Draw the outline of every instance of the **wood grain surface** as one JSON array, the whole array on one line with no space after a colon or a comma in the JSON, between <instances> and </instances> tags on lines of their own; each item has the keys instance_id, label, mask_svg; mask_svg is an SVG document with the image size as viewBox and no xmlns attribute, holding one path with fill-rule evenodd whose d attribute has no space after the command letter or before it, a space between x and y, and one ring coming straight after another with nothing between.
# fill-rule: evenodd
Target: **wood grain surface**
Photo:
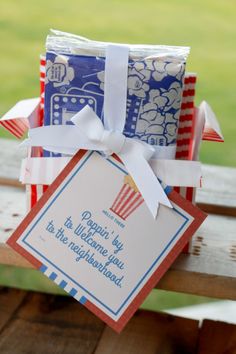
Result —
<instances>
[{"instance_id":1,"label":"wood grain surface","mask_svg":"<svg viewBox=\"0 0 236 354\"><path fill-rule=\"evenodd\" d=\"M219 298L236 299L236 218L234 215L236 208L236 169L212 166L203 166L204 183L204 187L197 192L197 201L205 208L211 208L211 213L193 238L192 250L190 255L181 254L177 260L156 287L163 289L202 295ZM0 183L4 180L4 185L0 185L0 263L24 267L32 267L29 263L6 245L5 242L25 214L26 208L26 199L24 190L12 182L18 177L20 162L22 155L17 149L18 142L1 139L0 146L2 151L1 158Z\"/></svg>"},{"instance_id":2,"label":"wood grain surface","mask_svg":"<svg viewBox=\"0 0 236 354\"><path fill-rule=\"evenodd\" d=\"M138 310L122 332L118 334L108 327L99 319L71 297L49 295L4 288L0 288L0 354L7 354L139 354L236 354L236 326L227 323L204 320L202 324L198 320L187 319L163 313L148 311Z\"/></svg>"}]
</instances>

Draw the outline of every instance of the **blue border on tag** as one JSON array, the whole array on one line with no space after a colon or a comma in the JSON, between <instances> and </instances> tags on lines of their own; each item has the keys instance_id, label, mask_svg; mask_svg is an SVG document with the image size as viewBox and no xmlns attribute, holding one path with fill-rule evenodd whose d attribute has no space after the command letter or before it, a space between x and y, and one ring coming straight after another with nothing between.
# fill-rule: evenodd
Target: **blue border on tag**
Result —
<instances>
[{"instance_id":1,"label":"blue border on tag","mask_svg":"<svg viewBox=\"0 0 236 354\"><path fill-rule=\"evenodd\" d=\"M170 246L184 227L189 220L186 215L182 214L181 212L174 208L173 208L178 214L182 216L185 221L175 234L173 236L169 243L166 246L143 276L118 309L119 310L115 311L110 308L81 285L63 271L43 255L39 252L27 242L26 243L26 239L30 234L31 232L41 219L58 197L62 193L66 187L81 169L91 156L96 152L93 151L88 153L88 154L82 161L76 170L61 189L56 195L34 224L27 233L22 240L23 244L24 243L41 257L45 260L69 279L81 289L88 294L100 304L114 315L118 315L127 302L145 278L152 270L158 261ZM113 159L113 161L108 158L107 161L109 162L120 170L127 175L127 171L121 168L121 166L117 164ZM168 185L165 189L165 193L169 194L172 189Z\"/></svg>"}]
</instances>

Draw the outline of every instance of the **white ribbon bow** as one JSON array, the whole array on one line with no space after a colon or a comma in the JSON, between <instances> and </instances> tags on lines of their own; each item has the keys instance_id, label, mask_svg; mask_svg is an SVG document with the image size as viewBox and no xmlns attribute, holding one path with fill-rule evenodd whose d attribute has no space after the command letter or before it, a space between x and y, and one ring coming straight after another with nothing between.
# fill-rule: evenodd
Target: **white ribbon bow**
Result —
<instances>
[{"instance_id":1,"label":"white ribbon bow","mask_svg":"<svg viewBox=\"0 0 236 354\"><path fill-rule=\"evenodd\" d=\"M159 181L153 171L148 162L155 151L151 146L146 143L139 140L128 138L122 133L104 129L102 122L93 110L88 105L70 119L75 125L59 126L46 126L29 130L29 139L25 140L22 145L27 146L42 146L47 150L60 153L74 155L77 150L81 149L102 151L107 156L115 153L121 160L124 164L128 172L132 177L144 199L151 213L155 218L157 214L159 203L171 208L172 206Z\"/></svg>"}]
</instances>

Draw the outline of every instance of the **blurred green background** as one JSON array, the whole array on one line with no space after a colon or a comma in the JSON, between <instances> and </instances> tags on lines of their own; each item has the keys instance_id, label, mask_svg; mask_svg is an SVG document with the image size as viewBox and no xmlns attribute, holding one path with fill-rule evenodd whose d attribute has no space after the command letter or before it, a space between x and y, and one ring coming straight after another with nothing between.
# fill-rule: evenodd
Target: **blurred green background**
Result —
<instances>
[{"instance_id":1,"label":"blurred green background","mask_svg":"<svg viewBox=\"0 0 236 354\"><path fill-rule=\"evenodd\" d=\"M197 104L204 98L211 104L220 122L226 140L225 144L204 142L202 147L201 156L202 161L209 163L236 166L235 140L236 126L235 76L236 50L235 40L236 36L236 2L232 0L175 0L90 0L70 0L69 2L57 0L44 1L20 0L1 0L0 23L0 37L1 43L0 70L2 84L0 88L0 115L6 111L19 99L37 96L39 92L39 54L44 52L44 44L49 28L54 28L83 35L98 40L134 43L162 44L191 46L191 53L188 61L187 70L197 72L198 76L197 95Z\"/></svg>"},{"instance_id":2,"label":"blurred green background","mask_svg":"<svg viewBox=\"0 0 236 354\"><path fill-rule=\"evenodd\" d=\"M236 33L236 2L232 0L175 0L77 0L64 1L54 0L42 0L38 1L28 0L1 0L0 21L0 38L1 44L0 67L1 80L0 93L0 116L5 112L17 101L24 98L34 97L39 94L39 54L44 52L44 44L49 28L53 28L82 35L97 40L136 43L177 45L191 46L191 52L187 66L188 71L198 72L197 95L196 104L203 99L207 100L213 108L221 125L225 140L224 144L203 142L201 152L201 160L206 163L236 166L236 151L235 147L236 127L236 94L235 83L236 47L235 43ZM9 267L0 267L0 283L28 288L41 289L52 291L56 290L43 276L32 271L16 270ZM152 308L179 306L206 300L206 299L158 291L154 291L144 304L145 307ZM0 129L0 136L10 138L9 134Z\"/></svg>"}]
</instances>

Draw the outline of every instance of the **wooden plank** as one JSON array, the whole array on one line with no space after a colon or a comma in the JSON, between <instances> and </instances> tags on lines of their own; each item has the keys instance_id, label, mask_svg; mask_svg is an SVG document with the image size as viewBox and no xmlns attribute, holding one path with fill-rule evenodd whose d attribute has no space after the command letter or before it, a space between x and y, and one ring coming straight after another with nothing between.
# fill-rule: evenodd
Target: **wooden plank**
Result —
<instances>
[{"instance_id":1,"label":"wooden plank","mask_svg":"<svg viewBox=\"0 0 236 354\"><path fill-rule=\"evenodd\" d=\"M160 281L157 285L156 288L164 290L179 292L209 297L221 299L236 300L236 279L231 277L221 276L216 276L213 274L205 274L197 272L190 272L183 269L179 270L173 269L174 266L168 270L168 271Z\"/></svg>"},{"instance_id":2,"label":"wooden plank","mask_svg":"<svg viewBox=\"0 0 236 354\"><path fill-rule=\"evenodd\" d=\"M0 264L1 264L20 267L25 268L33 268L31 264L27 260L17 253L11 249L4 243L0 243Z\"/></svg>"},{"instance_id":3,"label":"wooden plank","mask_svg":"<svg viewBox=\"0 0 236 354\"><path fill-rule=\"evenodd\" d=\"M236 217L236 207L228 207L224 205L216 205L205 203L206 202L202 203L198 202L197 205L199 208L208 214L214 214L221 215L232 216Z\"/></svg>"},{"instance_id":4,"label":"wooden plank","mask_svg":"<svg viewBox=\"0 0 236 354\"><path fill-rule=\"evenodd\" d=\"M20 170L21 161L24 156L25 158L26 152L25 148L19 149L20 140L16 140L0 139L0 149L1 153L0 156L0 167L1 165L0 174L0 184L5 185L14 185L19 187L23 186L18 181L19 174Z\"/></svg>"},{"instance_id":5,"label":"wooden plank","mask_svg":"<svg viewBox=\"0 0 236 354\"><path fill-rule=\"evenodd\" d=\"M207 165L202 165L203 177L203 187L198 189L196 196L196 201L199 207L203 210L208 213L213 213L221 215L236 216L236 168L215 166Z\"/></svg>"},{"instance_id":6,"label":"wooden plank","mask_svg":"<svg viewBox=\"0 0 236 354\"><path fill-rule=\"evenodd\" d=\"M0 186L0 239L0 243L4 243L7 238L11 235L13 231L21 221L26 213L26 197L24 191L18 188L12 188L5 186Z\"/></svg>"},{"instance_id":7,"label":"wooden plank","mask_svg":"<svg viewBox=\"0 0 236 354\"><path fill-rule=\"evenodd\" d=\"M224 353L227 354L236 354L236 325L226 323L217 321L204 320L202 326L200 330L198 350L197 353L200 354L211 354L209 353L220 354Z\"/></svg>"},{"instance_id":8,"label":"wooden plank","mask_svg":"<svg viewBox=\"0 0 236 354\"><path fill-rule=\"evenodd\" d=\"M149 311L138 310L121 333L117 334L111 329L107 327L95 316L71 297L57 296L19 291L12 289L1 289L0 294L0 354L19 354L32 353L37 354L46 353L69 354L73 353L82 354L142 354L161 354L165 353L174 354L196 354L223 353L232 354L236 353L236 326L218 321L204 320L201 327L197 320L187 319L163 313L157 313Z\"/></svg>"},{"instance_id":9,"label":"wooden plank","mask_svg":"<svg viewBox=\"0 0 236 354\"><path fill-rule=\"evenodd\" d=\"M193 246L191 255L181 255L159 283L158 288L169 290L178 291L220 298L236 299L236 269L235 265L236 259L236 243L235 239L236 223L236 218L224 216L210 215L207 219L197 233L193 238ZM0 192L2 197L0 201L0 263L24 267L32 267L29 263L14 251L5 245L5 241L11 233L13 228L19 223L24 213L25 197L24 192L19 189L15 188L0 186Z\"/></svg>"},{"instance_id":10,"label":"wooden plank","mask_svg":"<svg viewBox=\"0 0 236 354\"><path fill-rule=\"evenodd\" d=\"M236 300L236 218L223 216L209 215L204 223L193 238L191 255L187 255L181 254L171 268L162 279L157 286L163 289L189 293L218 298L224 298Z\"/></svg>"},{"instance_id":11,"label":"wooden plank","mask_svg":"<svg viewBox=\"0 0 236 354\"><path fill-rule=\"evenodd\" d=\"M197 192L197 199L196 197L198 203L204 203L208 204L225 206L229 207L234 208L236 207L236 168L208 165L202 165L203 179L203 184L202 188L199 188Z\"/></svg>"},{"instance_id":12,"label":"wooden plank","mask_svg":"<svg viewBox=\"0 0 236 354\"><path fill-rule=\"evenodd\" d=\"M174 269L181 270L185 269L186 271L193 272L197 272L205 274L211 274L217 276L223 276L236 278L236 218L227 216L209 215L197 232L193 239L192 248L190 257L181 255L174 265Z\"/></svg>"},{"instance_id":13,"label":"wooden plank","mask_svg":"<svg viewBox=\"0 0 236 354\"><path fill-rule=\"evenodd\" d=\"M10 354L14 353L19 354L31 353L38 354L49 354L53 353L62 354L69 354L73 353L82 354L89 354L93 353L104 328L104 324L81 305L72 298L39 294L35 293L29 293L27 299L12 317L10 322L0 333L0 354Z\"/></svg>"},{"instance_id":14,"label":"wooden plank","mask_svg":"<svg viewBox=\"0 0 236 354\"><path fill-rule=\"evenodd\" d=\"M9 289L4 287L0 287L0 331L5 327L10 320L14 313L15 313L22 302L26 295L26 292L25 292L21 290L13 289Z\"/></svg>"},{"instance_id":15,"label":"wooden plank","mask_svg":"<svg viewBox=\"0 0 236 354\"><path fill-rule=\"evenodd\" d=\"M175 317L164 314L145 311L138 311L119 335L106 326L106 328L98 345L97 349L94 354L118 354L122 353L127 354L155 354L160 353L179 354L196 353L199 325L198 321Z\"/></svg>"},{"instance_id":16,"label":"wooden plank","mask_svg":"<svg viewBox=\"0 0 236 354\"><path fill-rule=\"evenodd\" d=\"M198 189L196 199L199 204L223 206L236 209L236 168L207 165L202 165L203 177L203 188ZM1 167L0 174L0 184L21 186L18 181L21 160L24 155L25 157L25 149L18 149L19 141L14 140L0 139L0 151L1 149L0 162ZM233 214L225 214L229 216ZM232 212L230 209L228 213Z\"/></svg>"}]
</instances>

